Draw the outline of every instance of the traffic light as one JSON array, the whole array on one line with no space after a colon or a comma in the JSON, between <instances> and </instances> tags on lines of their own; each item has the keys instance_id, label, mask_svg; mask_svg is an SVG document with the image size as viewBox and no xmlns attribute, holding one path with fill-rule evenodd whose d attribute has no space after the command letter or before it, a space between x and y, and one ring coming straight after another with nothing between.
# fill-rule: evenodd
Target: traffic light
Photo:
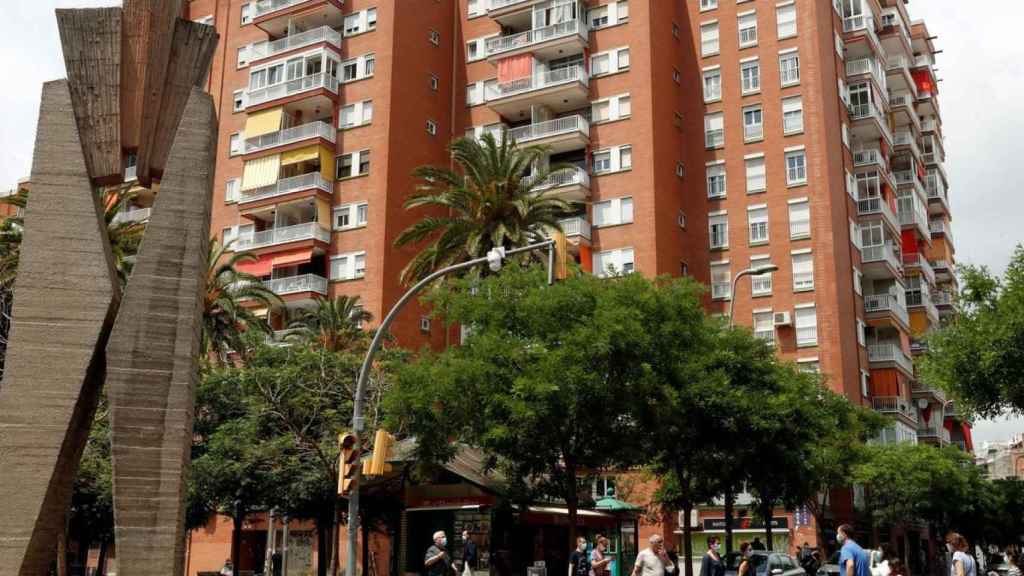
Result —
<instances>
[{"instance_id":1,"label":"traffic light","mask_svg":"<svg viewBox=\"0 0 1024 576\"><path fill-rule=\"evenodd\" d=\"M359 462L361 453L357 436L351 433L343 433L339 435L339 467L338 494L341 496L346 496L350 493L357 470L357 466Z\"/></svg>"},{"instance_id":2,"label":"traffic light","mask_svg":"<svg viewBox=\"0 0 1024 576\"><path fill-rule=\"evenodd\" d=\"M376 432L372 457L369 469L368 475L373 476L383 476L389 469L387 462L391 446L395 439L385 430L381 429Z\"/></svg>"},{"instance_id":3,"label":"traffic light","mask_svg":"<svg viewBox=\"0 0 1024 576\"><path fill-rule=\"evenodd\" d=\"M556 230L552 234L554 257L554 271L553 275L556 280L563 280L567 278L569 274L569 269L568 262L570 258L567 239L564 233Z\"/></svg>"}]
</instances>

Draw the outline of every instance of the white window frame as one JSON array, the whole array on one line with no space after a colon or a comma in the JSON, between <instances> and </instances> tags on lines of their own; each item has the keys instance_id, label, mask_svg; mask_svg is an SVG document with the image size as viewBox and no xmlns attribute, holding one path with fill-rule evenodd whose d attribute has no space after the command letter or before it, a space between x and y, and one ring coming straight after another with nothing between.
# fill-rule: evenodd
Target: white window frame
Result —
<instances>
[{"instance_id":1,"label":"white window frame","mask_svg":"<svg viewBox=\"0 0 1024 576\"><path fill-rule=\"evenodd\" d=\"M805 249L803 250L796 250L791 252L791 259L793 286L794 292L814 291L815 287L814 263L813 254L811 249Z\"/></svg>"},{"instance_id":2,"label":"white window frame","mask_svg":"<svg viewBox=\"0 0 1024 576\"><path fill-rule=\"evenodd\" d=\"M752 314L752 332L755 337L764 340L767 345L771 346L775 346L775 333L773 312L770 308L769 309L754 310Z\"/></svg>"},{"instance_id":3,"label":"white window frame","mask_svg":"<svg viewBox=\"0 0 1024 576\"><path fill-rule=\"evenodd\" d=\"M737 23L739 47L741 49L757 46L758 42L758 23L756 11L749 11L737 15Z\"/></svg>"},{"instance_id":4,"label":"white window frame","mask_svg":"<svg viewBox=\"0 0 1024 576\"><path fill-rule=\"evenodd\" d=\"M233 92L233 112L237 113L242 112L245 110L247 103L247 93L244 89L242 90L237 90Z\"/></svg>"},{"instance_id":5,"label":"white window frame","mask_svg":"<svg viewBox=\"0 0 1024 576\"><path fill-rule=\"evenodd\" d=\"M796 334L796 339L797 347L810 347L818 345L817 321L816 308L814 303L795 305L794 314L794 326Z\"/></svg>"},{"instance_id":6,"label":"white window frame","mask_svg":"<svg viewBox=\"0 0 1024 576\"><path fill-rule=\"evenodd\" d=\"M747 95L759 93L761 89L761 73L759 59L755 57L741 62L740 71L741 91L743 95Z\"/></svg>"},{"instance_id":7,"label":"white window frame","mask_svg":"<svg viewBox=\"0 0 1024 576\"><path fill-rule=\"evenodd\" d=\"M710 263L711 296L713 300L729 300L732 296L732 282L730 262L727 260Z\"/></svg>"},{"instance_id":8,"label":"white window frame","mask_svg":"<svg viewBox=\"0 0 1024 576\"><path fill-rule=\"evenodd\" d=\"M369 53L357 57L348 59L339 63L338 70L340 75L338 79L339 83L343 84L355 82L373 77L375 70L375 53ZM351 65L355 65L355 75L351 78L345 78L345 68Z\"/></svg>"},{"instance_id":9,"label":"white window frame","mask_svg":"<svg viewBox=\"0 0 1024 576\"><path fill-rule=\"evenodd\" d=\"M701 23L700 27L701 47L701 56L706 57L715 55L720 53L720 28L717 20Z\"/></svg>"},{"instance_id":10,"label":"white window frame","mask_svg":"<svg viewBox=\"0 0 1024 576\"><path fill-rule=\"evenodd\" d=\"M700 0L700 10L701 12L714 9L718 7L718 0Z\"/></svg>"},{"instance_id":11,"label":"white window frame","mask_svg":"<svg viewBox=\"0 0 1024 576\"><path fill-rule=\"evenodd\" d=\"M705 147L708 149L715 149L724 147L725 143L724 116L722 112L705 114Z\"/></svg>"},{"instance_id":12,"label":"white window frame","mask_svg":"<svg viewBox=\"0 0 1024 576\"><path fill-rule=\"evenodd\" d=\"M243 154L245 146L244 133L240 132L236 132L229 136L229 157L234 157Z\"/></svg>"},{"instance_id":13,"label":"white window frame","mask_svg":"<svg viewBox=\"0 0 1024 576\"><path fill-rule=\"evenodd\" d=\"M722 75L720 66L708 67L702 71L702 86L704 102L708 103L720 101L722 98Z\"/></svg>"},{"instance_id":14,"label":"white window frame","mask_svg":"<svg viewBox=\"0 0 1024 576\"><path fill-rule=\"evenodd\" d=\"M810 202L806 197L802 199L794 199L789 201L789 218L790 240L796 240L811 238L811 225ZM800 216L802 212L806 214L806 219L796 219L795 216ZM806 231L802 230L806 227Z\"/></svg>"},{"instance_id":15,"label":"white window frame","mask_svg":"<svg viewBox=\"0 0 1024 576\"><path fill-rule=\"evenodd\" d=\"M592 209L592 227L598 228L629 224L634 223L634 202L633 197L627 196L626 197L614 198L594 203Z\"/></svg>"},{"instance_id":16,"label":"white window frame","mask_svg":"<svg viewBox=\"0 0 1024 576\"><path fill-rule=\"evenodd\" d=\"M361 279L365 277L366 251L355 251L335 255L331 257L330 266L330 281L344 281ZM345 267L340 270L335 270L338 265ZM360 258L362 261L362 268L359 264Z\"/></svg>"},{"instance_id":17,"label":"white window frame","mask_svg":"<svg viewBox=\"0 0 1024 576\"><path fill-rule=\"evenodd\" d=\"M247 2L240 5L240 23L242 26L247 25L252 23L254 17L251 2Z\"/></svg>"},{"instance_id":18,"label":"white window frame","mask_svg":"<svg viewBox=\"0 0 1024 576\"><path fill-rule=\"evenodd\" d=\"M338 180L344 180L369 175L369 169L366 173L361 172L361 168L364 156L369 155L371 151L367 149L341 154L336 158L336 172L336 176ZM347 157L351 157L351 161L349 174L341 176L340 172L342 165L342 160Z\"/></svg>"},{"instance_id":19,"label":"white window frame","mask_svg":"<svg viewBox=\"0 0 1024 576\"><path fill-rule=\"evenodd\" d=\"M595 252L593 258L593 265L594 275L600 278L605 278L630 274L636 272L635 259L635 250L631 247L624 247L624 248Z\"/></svg>"},{"instance_id":20,"label":"white window frame","mask_svg":"<svg viewBox=\"0 0 1024 576\"><path fill-rule=\"evenodd\" d=\"M766 204L748 206L747 211L747 217L748 243L752 246L763 245L769 243L770 239L770 232L768 208Z\"/></svg>"},{"instance_id":21,"label":"white window frame","mask_svg":"<svg viewBox=\"0 0 1024 576\"><path fill-rule=\"evenodd\" d=\"M433 136L437 135L438 128L437 124L434 120L428 119L426 122L426 131L429 135Z\"/></svg>"},{"instance_id":22,"label":"white window frame","mask_svg":"<svg viewBox=\"0 0 1024 576\"><path fill-rule=\"evenodd\" d=\"M227 204L235 203L239 200L241 192L241 178L231 178L226 181L225 186L224 202Z\"/></svg>"},{"instance_id":23,"label":"white window frame","mask_svg":"<svg viewBox=\"0 0 1024 576\"><path fill-rule=\"evenodd\" d=\"M343 106L339 110L338 120L339 124L338 128L341 130L346 130L366 125L372 123L373 107L372 99L368 99ZM351 115L356 121L349 124L344 123L347 110L352 109Z\"/></svg>"},{"instance_id":24,"label":"white window frame","mask_svg":"<svg viewBox=\"0 0 1024 576\"><path fill-rule=\"evenodd\" d=\"M751 276L751 288L753 297L757 297L770 296L773 291L773 272L770 272ZM756 268L770 264L770 255L766 254L763 255L751 256L750 261L750 268Z\"/></svg>"},{"instance_id":25,"label":"white window frame","mask_svg":"<svg viewBox=\"0 0 1024 576\"><path fill-rule=\"evenodd\" d=\"M797 10L795 2L791 2L785 3L776 4L776 16L777 38L780 40L798 36Z\"/></svg>"},{"instance_id":26,"label":"white window frame","mask_svg":"<svg viewBox=\"0 0 1024 576\"><path fill-rule=\"evenodd\" d=\"M598 53L592 55L590 61L591 77L597 77L610 75L629 70L629 48L626 46ZM622 64L622 58L624 54L626 61L625 65ZM605 63L604 69L598 69L601 68L600 61Z\"/></svg>"},{"instance_id":27,"label":"white window frame","mask_svg":"<svg viewBox=\"0 0 1024 576\"><path fill-rule=\"evenodd\" d=\"M782 100L783 134L788 135L800 134L804 132L804 116L801 96L787 97Z\"/></svg>"},{"instance_id":28,"label":"white window frame","mask_svg":"<svg viewBox=\"0 0 1024 576\"><path fill-rule=\"evenodd\" d=\"M807 170L808 172L806 150L802 147L794 149L786 149L785 154L786 178L787 186L798 186L807 184L808 179ZM790 160L802 159L802 162L796 163L791 167Z\"/></svg>"},{"instance_id":29,"label":"white window frame","mask_svg":"<svg viewBox=\"0 0 1024 576\"><path fill-rule=\"evenodd\" d=\"M750 155L744 158L745 164L745 172L746 190L747 194L754 194L767 192L766 161L764 154L759 153Z\"/></svg>"},{"instance_id":30,"label":"white window frame","mask_svg":"<svg viewBox=\"0 0 1024 576\"><path fill-rule=\"evenodd\" d=\"M366 227L368 224L368 202L363 201L353 203L340 205L335 207L332 212L332 226L335 231L347 231ZM347 216L348 224L339 224L339 217L344 215Z\"/></svg>"},{"instance_id":31,"label":"white window frame","mask_svg":"<svg viewBox=\"0 0 1024 576\"><path fill-rule=\"evenodd\" d=\"M720 161L706 163L706 189L708 197L713 199L724 198L727 196L727 168L724 160Z\"/></svg>"},{"instance_id":32,"label":"white window frame","mask_svg":"<svg viewBox=\"0 0 1024 576\"><path fill-rule=\"evenodd\" d=\"M709 248L712 250L724 250L729 248L729 225L727 212L722 211L709 214L708 219L709 241Z\"/></svg>"},{"instance_id":33,"label":"white window frame","mask_svg":"<svg viewBox=\"0 0 1024 576\"><path fill-rule=\"evenodd\" d=\"M752 142L759 141L764 139L764 113L763 106L759 103L743 107L742 112L744 142ZM752 119L758 119L759 121L755 123L748 123Z\"/></svg>"},{"instance_id":34,"label":"white window frame","mask_svg":"<svg viewBox=\"0 0 1024 576\"><path fill-rule=\"evenodd\" d=\"M780 85L783 87L795 86L800 84L800 57L797 48L790 50L779 52Z\"/></svg>"}]
</instances>

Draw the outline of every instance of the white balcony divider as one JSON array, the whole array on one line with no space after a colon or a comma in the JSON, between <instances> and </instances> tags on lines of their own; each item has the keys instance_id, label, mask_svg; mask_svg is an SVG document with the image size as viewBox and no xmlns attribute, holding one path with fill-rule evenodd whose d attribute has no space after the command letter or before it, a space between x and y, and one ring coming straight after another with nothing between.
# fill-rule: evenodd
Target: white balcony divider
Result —
<instances>
[{"instance_id":1,"label":"white balcony divider","mask_svg":"<svg viewBox=\"0 0 1024 576\"><path fill-rule=\"evenodd\" d=\"M115 224L130 222L142 222L147 220L151 217L152 209L150 208L138 208L130 210L123 210L117 213L111 222Z\"/></svg>"},{"instance_id":2,"label":"white balcony divider","mask_svg":"<svg viewBox=\"0 0 1024 576\"><path fill-rule=\"evenodd\" d=\"M560 221L563 232L567 237L582 237L588 240L591 240L591 224L583 217L575 217L564 219Z\"/></svg>"},{"instance_id":3,"label":"white balcony divider","mask_svg":"<svg viewBox=\"0 0 1024 576\"><path fill-rule=\"evenodd\" d=\"M250 60L255 60L270 57L288 51L322 42L327 42L337 47L341 46L342 34L326 25L271 41L262 42L251 45Z\"/></svg>"},{"instance_id":4,"label":"white balcony divider","mask_svg":"<svg viewBox=\"0 0 1024 576\"><path fill-rule=\"evenodd\" d=\"M327 287L328 283L326 278L313 274L306 274L297 276L275 279L264 281L264 286L277 295L284 295L305 292L312 292L323 295L327 295Z\"/></svg>"},{"instance_id":5,"label":"white balcony divider","mask_svg":"<svg viewBox=\"0 0 1024 576\"><path fill-rule=\"evenodd\" d=\"M494 93L489 95L489 100L494 100L554 86L579 82L588 87L589 78L584 67L580 65L572 65L502 83L497 84L494 89Z\"/></svg>"},{"instance_id":6,"label":"white balcony divider","mask_svg":"<svg viewBox=\"0 0 1024 576\"><path fill-rule=\"evenodd\" d=\"M890 95L890 106L893 107L904 106L908 106L912 107L914 103L914 99L913 95L906 93L896 94Z\"/></svg>"},{"instance_id":7,"label":"white balcony divider","mask_svg":"<svg viewBox=\"0 0 1024 576\"><path fill-rule=\"evenodd\" d=\"M249 154L274 147L319 137L335 144L337 131L328 123L321 121L317 121L247 139L245 143L245 153Z\"/></svg>"},{"instance_id":8,"label":"white balcony divider","mask_svg":"<svg viewBox=\"0 0 1024 576\"><path fill-rule=\"evenodd\" d=\"M533 191L538 191L568 186L579 185L589 189L590 185L590 177L586 170L578 166L557 171L552 173L544 180L540 182L534 182L532 178L526 177L526 183L531 185Z\"/></svg>"},{"instance_id":9,"label":"white balcony divider","mask_svg":"<svg viewBox=\"0 0 1024 576\"><path fill-rule=\"evenodd\" d=\"M318 222L310 222L301 224L265 230L255 233L250 236L239 237L235 247L236 251L249 250L262 247L296 241L314 239L326 242L330 241L330 232L320 226Z\"/></svg>"},{"instance_id":10,"label":"white balcony divider","mask_svg":"<svg viewBox=\"0 0 1024 576\"><path fill-rule=\"evenodd\" d=\"M254 106L277 99L320 88L325 88L334 93L338 93L338 78L320 73L295 79L263 88L248 91L248 106Z\"/></svg>"},{"instance_id":11,"label":"white balcony divider","mask_svg":"<svg viewBox=\"0 0 1024 576\"><path fill-rule=\"evenodd\" d=\"M855 166L863 166L875 164L882 165L883 163L883 158L879 149L865 149L856 151L853 153L854 163Z\"/></svg>"},{"instance_id":12,"label":"white balcony divider","mask_svg":"<svg viewBox=\"0 0 1024 576\"><path fill-rule=\"evenodd\" d=\"M514 128L508 131L509 137L519 143L526 143L531 141L558 135L568 134L579 132L589 137L590 129L588 121L582 115L573 115Z\"/></svg>"},{"instance_id":13,"label":"white balcony divider","mask_svg":"<svg viewBox=\"0 0 1024 576\"><path fill-rule=\"evenodd\" d=\"M240 202L250 202L287 194L311 188L317 188L329 193L333 193L333 183L327 180L318 172L310 173L283 179L271 185L241 192Z\"/></svg>"},{"instance_id":14,"label":"white balcony divider","mask_svg":"<svg viewBox=\"0 0 1024 576\"><path fill-rule=\"evenodd\" d=\"M485 46L487 55L493 55L527 47L554 39L566 37L578 34L586 38L587 31L586 26L582 21L577 19L564 22L515 34L488 39Z\"/></svg>"},{"instance_id":15,"label":"white balcony divider","mask_svg":"<svg viewBox=\"0 0 1024 576\"><path fill-rule=\"evenodd\" d=\"M864 304L865 312L869 313L878 312L891 312L906 325L909 325L909 317L907 309L899 300L897 296L889 294L864 295Z\"/></svg>"},{"instance_id":16,"label":"white balcony divider","mask_svg":"<svg viewBox=\"0 0 1024 576\"><path fill-rule=\"evenodd\" d=\"M896 270L900 270L902 266L900 260L896 256L894 248L890 242L885 244L872 246L864 246L861 250L863 263L882 262L888 263Z\"/></svg>"},{"instance_id":17,"label":"white balcony divider","mask_svg":"<svg viewBox=\"0 0 1024 576\"><path fill-rule=\"evenodd\" d=\"M878 343L868 345L869 358L869 362L893 362L907 371L913 374L913 362L910 360L897 343Z\"/></svg>"},{"instance_id":18,"label":"white balcony divider","mask_svg":"<svg viewBox=\"0 0 1024 576\"><path fill-rule=\"evenodd\" d=\"M270 13L288 8L309 1L307 0L258 0L256 3L254 17L258 18Z\"/></svg>"}]
</instances>

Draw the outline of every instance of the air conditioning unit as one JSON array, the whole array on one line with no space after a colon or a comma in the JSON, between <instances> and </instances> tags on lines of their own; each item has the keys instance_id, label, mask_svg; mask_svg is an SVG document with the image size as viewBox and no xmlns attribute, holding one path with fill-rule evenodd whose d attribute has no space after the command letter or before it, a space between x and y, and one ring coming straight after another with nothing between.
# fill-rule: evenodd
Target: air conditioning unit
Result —
<instances>
[{"instance_id":1,"label":"air conditioning unit","mask_svg":"<svg viewBox=\"0 0 1024 576\"><path fill-rule=\"evenodd\" d=\"M782 312L775 312L773 316L773 322L774 326L778 327L783 326L790 326L792 322L790 312L786 311Z\"/></svg>"}]
</instances>

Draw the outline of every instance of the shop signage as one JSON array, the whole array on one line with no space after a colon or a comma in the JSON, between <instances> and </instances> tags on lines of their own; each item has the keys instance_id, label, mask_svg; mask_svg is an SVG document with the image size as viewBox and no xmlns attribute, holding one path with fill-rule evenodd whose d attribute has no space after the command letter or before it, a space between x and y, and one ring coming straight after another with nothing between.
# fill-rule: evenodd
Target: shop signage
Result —
<instances>
[{"instance_id":1,"label":"shop signage","mask_svg":"<svg viewBox=\"0 0 1024 576\"><path fill-rule=\"evenodd\" d=\"M734 518L733 525L733 529L738 530L761 530L765 529L765 524L763 520L749 517ZM703 529L706 531L724 531L726 528L726 523L724 518L705 518L703 521ZM774 517L772 520L772 529L788 529L789 523L787 517Z\"/></svg>"}]
</instances>

